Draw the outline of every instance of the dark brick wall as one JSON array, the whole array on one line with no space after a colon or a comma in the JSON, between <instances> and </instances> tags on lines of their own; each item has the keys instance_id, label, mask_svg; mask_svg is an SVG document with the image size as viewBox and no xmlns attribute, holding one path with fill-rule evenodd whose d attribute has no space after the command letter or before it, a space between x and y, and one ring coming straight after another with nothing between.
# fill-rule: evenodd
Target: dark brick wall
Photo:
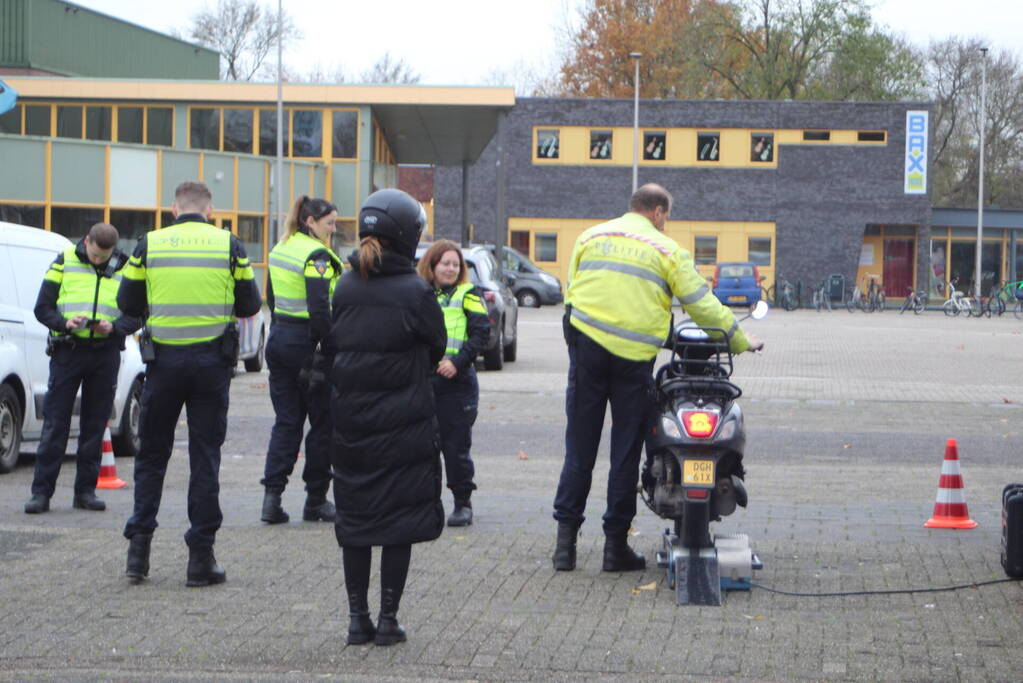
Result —
<instances>
[{"instance_id":1,"label":"dark brick wall","mask_svg":"<svg viewBox=\"0 0 1023 683\"><path fill-rule=\"evenodd\" d=\"M888 130L888 145L784 145L777 149L777 169L639 168L639 183L659 182L675 195L674 220L767 221L776 223L777 273L790 279L814 282L832 273L842 273L849 283L855 275L865 226L869 224L918 225L918 272L925 273L930 219L930 196L903 194L905 112L909 109L931 109L928 103L845 103L726 101L640 101L640 127ZM532 160L532 126L537 125L562 126L632 126L633 100L520 98L506 119L507 203L509 217L586 218L597 222L625 213L631 188L631 167L533 165ZM495 240L495 186L496 136L470 171L471 216L478 240ZM461 168L438 167L435 178L435 221L438 233L458 240L461 221Z\"/></svg>"}]
</instances>

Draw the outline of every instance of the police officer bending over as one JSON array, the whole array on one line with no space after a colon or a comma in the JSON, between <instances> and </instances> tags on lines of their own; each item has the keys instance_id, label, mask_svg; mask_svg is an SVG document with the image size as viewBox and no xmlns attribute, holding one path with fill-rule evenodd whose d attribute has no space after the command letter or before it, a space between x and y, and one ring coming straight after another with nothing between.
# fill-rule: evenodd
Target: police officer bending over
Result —
<instances>
[{"instance_id":1,"label":"police officer bending over","mask_svg":"<svg viewBox=\"0 0 1023 683\"><path fill-rule=\"evenodd\" d=\"M672 196L660 185L648 184L636 189L630 200L630 213L586 230L576 241L570 266L565 331L570 361L566 399L566 454L554 504L558 530L553 562L555 570L573 570L576 562L576 536L582 522L607 405L611 405L612 423L607 503L603 521L605 536L603 571L644 570L646 560L627 545L627 534L635 514L640 452L651 407L653 362L670 329L672 295L679 299L688 314L699 326L720 328L730 332L732 352L762 349L763 341L742 332L732 312L718 301L696 269L691 254L662 233L672 206Z\"/></svg>"},{"instance_id":2,"label":"police officer bending over","mask_svg":"<svg viewBox=\"0 0 1023 683\"><path fill-rule=\"evenodd\" d=\"M129 540L126 575L137 582L148 575L150 543L155 530L165 474L174 443L174 434L182 406L187 407L190 472L187 509L191 526L184 536L189 549L187 586L203 586L226 581L226 572L217 565L213 552L215 535L222 521L219 499L220 450L226 434L230 382L238 354L238 331L235 316L248 317L261 310L261 298L244 247L236 237L207 223L213 211L211 193L203 182L184 182L176 188L173 207L174 225L150 233L140 241L125 271L117 302L124 311L137 316L148 310L147 328L142 346L148 370L141 400L141 443L135 466L134 511L123 532Z\"/></svg>"},{"instance_id":3,"label":"police officer bending over","mask_svg":"<svg viewBox=\"0 0 1023 683\"><path fill-rule=\"evenodd\" d=\"M82 394L73 508L101 511L107 506L95 494L101 459L102 438L114 401L120 356L125 337L139 329L142 320L120 313L116 300L122 269L129 258L116 247L119 235L113 225L97 222L79 243L57 256L44 277L35 308L36 318L51 330L47 352L51 357L48 389L44 402L44 424L37 452L31 499L25 504L25 512L31 514L46 512L55 489L67 443L76 395L80 386Z\"/></svg>"}]
</instances>

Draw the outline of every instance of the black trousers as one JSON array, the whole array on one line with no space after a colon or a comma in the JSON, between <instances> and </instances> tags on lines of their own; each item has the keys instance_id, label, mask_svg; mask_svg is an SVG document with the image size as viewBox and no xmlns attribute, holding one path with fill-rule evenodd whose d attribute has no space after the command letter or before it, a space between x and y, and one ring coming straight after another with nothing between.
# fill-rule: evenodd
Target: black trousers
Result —
<instances>
[{"instance_id":1,"label":"black trousers","mask_svg":"<svg viewBox=\"0 0 1023 683\"><path fill-rule=\"evenodd\" d=\"M187 509L191 527L185 534L185 541L191 547L210 547L223 520L219 502L219 470L222 446L226 435L230 382L234 364L225 360L217 342L179 347L158 345L156 360L148 365L141 403L140 427L141 447L135 463L134 481L135 485L134 511L123 533L128 539L138 533L152 533L156 528L165 475L174 444L174 434L182 407L186 407L187 415L190 474L187 497Z\"/></svg>"},{"instance_id":2,"label":"black trousers","mask_svg":"<svg viewBox=\"0 0 1023 683\"><path fill-rule=\"evenodd\" d=\"M331 423L329 401L330 384L325 379L310 389L308 381L300 377L301 370L310 365L315 347L305 326L282 323L271 326L266 355L269 372L269 391L275 414L275 422L272 430L261 484L270 490L283 491L295 466L305 430L305 423L307 416L311 427L305 437L305 462L302 475L308 495L321 498L326 496L331 481L330 456Z\"/></svg>"},{"instance_id":3,"label":"black trousers","mask_svg":"<svg viewBox=\"0 0 1023 683\"><path fill-rule=\"evenodd\" d=\"M467 499L476 488L474 481L474 464L471 458L472 430L478 414L479 388L475 369L471 365L465 372L461 372L450 380L437 375L432 378L440 436L440 442L445 468L447 486L453 493L456 499Z\"/></svg>"},{"instance_id":4,"label":"black trousers","mask_svg":"<svg viewBox=\"0 0 1023 683\"><path fill-rule=\"evenodd\" d=\"M120 350L117 344L110 343L99 347L56 348L51 359L47 393L44 400L44 419L31 490L33 495L40 494L49 498L53 496L67 445L76 396L80 386L82 390L77 455L77 468L74 486L74 494L94 492L100 468L104 431L111 414L115 393L120 360Z\"/></svg>"},{"instance_id":5,"label":"black trousers","mask_svg":"<svg viewBox=\"0 0 1023 683\"><path fill-rule=\"evenodd\" d=\"M585 520L584 511L592 480L592 473L601 437L607 404L610 403L612 420L606 512L603 517L603 530L608 535L627 532L635 515L640 456L651 411L653 383L652 370L654 361L630 361L614 355L581 333L572 330L568 334L569 372L566 400L566 453L554 504L554 519L579 525Z\"/></svg>"}]
</instances>

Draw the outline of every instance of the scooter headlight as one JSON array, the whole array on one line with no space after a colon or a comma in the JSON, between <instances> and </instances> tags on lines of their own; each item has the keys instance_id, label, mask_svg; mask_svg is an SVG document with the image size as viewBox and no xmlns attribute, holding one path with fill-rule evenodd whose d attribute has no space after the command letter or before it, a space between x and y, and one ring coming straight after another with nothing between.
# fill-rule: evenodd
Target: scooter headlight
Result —
<instances>
[{"instance_id":1,"label":"scooter headlight","mask_svg":"<svg viewBox=\"0 0 1023 683\"><path fill-rule=\"evenodd\" d=\"M661 417L661 426L663 434L676 439L681 439L682 435L678 425L670 417Z\"/></svg>"}]
</instances>

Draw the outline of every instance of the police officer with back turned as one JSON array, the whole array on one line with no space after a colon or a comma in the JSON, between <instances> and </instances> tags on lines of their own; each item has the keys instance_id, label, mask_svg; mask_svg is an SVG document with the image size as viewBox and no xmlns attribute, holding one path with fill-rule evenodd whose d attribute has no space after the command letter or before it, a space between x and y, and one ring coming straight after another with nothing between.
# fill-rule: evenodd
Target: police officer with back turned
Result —
<instances>
[{"instance_id":1,"label":"police officer with back turned","mask_svg":"<svg viewBox=\"0 0 1023 683\"><path fill-rule=\"evenodd\" d=\"M637 189L630 199L630 211L619 218L587 229L576 241L571 262L564 327L570 362L566 400L566 453L554 505L558 529L553 563L556 570L573 570L576 562L576 537L581 524L608 402L611 408L610 468L607 489L607 507L603 519L604 540L603 571L644 570L645 558L628 547L627 535L635 513L640 454L650 413L653 362L670 329L672 296L679 298L687 313L699 326L728 330L732 352L761 349L764 342L742 332L732 312L718 301L694 266L691 254L662 233L672 207L672 196L660 185L648 184Z\"/></svg>"},{"instance_id":2,"label":"police officer with back turned","mask_svg":"<svg viewBox=\"0 0 1023 683\"><path fill-rule=\"evenodd\" d=\"M105 510L105 503L94 494L101 462L101 443L115 396L120 357L125 337L141 327L141 320L120 313L116 300L122 270L129 258L116 247L119 235L113 225L97 222L80 242L57 256L44 276L35 308L36 318L51 330L47 352L51 357L48 389L44 402L44 424L37 452L31 499L25 504L25 512L31 514L46 512L55 488L67 444L76 394L81 386L81 409L73 508L97 511Z\"/></svg>"},{"instance_id":3,"label":"police officer with back turned","mask_svg":"<svg viewBox=\"0 0 1023 683\"><path fill-rule=\"evenodd\" d=\"M183 405L187 410L190 474L187 509L191 526L184 536L189 550L187 586L203 586L224 582L227 574L216 562L212 547L222 520L219 498L220 450L226 434L230 382L238 354L238 330L235 316L248 317L260 311L261 299L250 264L240 240L207 222L213 212L211 192L203 182L184 182L176 188L172 211L176 223L164 229L151 232L140 241L125 271L117 302L127 314L142 315L148 308L148 320L142 342L143 359L148 363L141 404L141 447L136 460L134 510L123 532L129 540L126 575L136 582L148 576L150 547L176 427Z\"/></svg>"}]
</instances>

